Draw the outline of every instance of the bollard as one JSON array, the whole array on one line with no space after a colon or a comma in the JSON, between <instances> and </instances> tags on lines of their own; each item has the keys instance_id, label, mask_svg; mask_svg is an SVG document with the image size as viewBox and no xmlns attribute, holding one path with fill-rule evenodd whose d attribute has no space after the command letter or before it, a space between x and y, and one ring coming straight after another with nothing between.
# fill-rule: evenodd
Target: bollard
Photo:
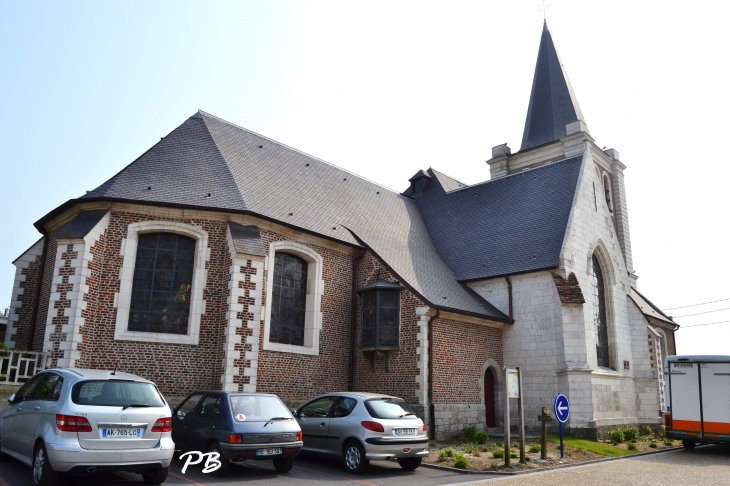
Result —
<instances>
[{"instance_id":1,"label":"bollard","mask_svg":"<svg viewBox=\"0 0 730 486\"><path fill-rule=\"evenodd\" d=\"M541 459L547 459L547 423L552 420L550 413L550 409L547 407L542 407L542 414L537 419L541 422Z\"/></svg>"}]
</instances>

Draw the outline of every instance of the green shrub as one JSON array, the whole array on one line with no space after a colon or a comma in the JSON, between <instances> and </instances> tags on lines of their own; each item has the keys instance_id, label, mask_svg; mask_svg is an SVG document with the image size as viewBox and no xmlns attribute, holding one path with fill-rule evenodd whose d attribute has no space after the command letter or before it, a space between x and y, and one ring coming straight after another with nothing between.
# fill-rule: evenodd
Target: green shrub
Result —
<instances>
[{"instance_id":1,"label":"green shrub","mask_svg":"<svg viewBox=\"0 0 730 486\"><path fill-rule=\"evenodd\" d=\"M492 451L493 457L496 458L504 458L504 451L500 449L495 449L497 450Z\"/></svg>"},{"instance_id":2,"label":"green shrub","mask_svg":"<svg viewBox=\"0 0 730 486\"><path fill-rule=\"evenodd\" d=\"M638 447L636 443L629 443L628 446L628 450L632 450L633 451L638 450Z\"/></svg>"},{"instance_id":3,"label":"green shrub","mask_svg":"<svg viewBox=\"0 0 730 486\"><path fill-rule=\"evenodd\" d=\"M624 428L623 431L624 437L626 441L635 441L639 438L639 433L638 428L634 427L629 427L631 428Z\"/></svg>"},{"instance_id":4,"label":"green shrub","mask_svg":"<svg viewBox=\"0 0 730 486\"><path fill-rule=\"evenodd\" d=\"M663 439L667 438L666 437L666 427L665 425L661 425L659 433L659 437Z\"/></svg>"},{"instance_id":5,"label":"green shrub","mask_svg":"<svg viewBox=\"0 0 730 486\"><path fill-rule=\"evenodd\" d=\"M612 430L609 433L609 437L611 441L614 445L624 442L625 438L623 429L619 428Z\"/></svg>"},{"instance_id":6,"label":"green shrub","mask_svg":"<svg viewBox=\"0 0 730 486\"><path fill-rule=\"evenodd\" d=\"M454 466L455 468L464 469L469 469L470 467L469 463L465 456L462 454L456 454L454 461Z\"/></svg>"},{"instance_id":7,"label":"green shrub","mask_svg":"<svg viewBox=\"0 0 730 486\"><path fill-rule=\"evenodd\" d=\"M674 445L674 441L670 439L665 439L664 441L664 445L668 446L672 446Z\"/></svg>"},{"instance_id":8,"label":"green shrub","mask_svg":"<svg viewBox=\"0 0 730 486\"><path fill-rule=\"evenodd\" d=\"M498 448L503 448L504 446L504 444L500 442L496 442L498 443L495 443L495 447Z\"/></svg>"},{"instance_id":9,"label":"green shrub","mask_svg":"<svg viewBox=\"0 0 730 486\"><path fill-rule=\"evenodd\" d=\"M474 440L474 436L477 432L476 428L474 427L466 427L462 429L462 436L467 440L473 441Z\"/></svg>"},{"instance_id":10,"label":"green shrub","mask_svg":"<svg viewBox=\"0 0 730 486\"><path fill-rule=\"evenodd\" d=\"M487 433L482 431L481 431L474 433L473 438L474 442L479 443L477 444L482 444L487 442L489 438Z\"/></svg>"},{"instance_id":11,"label":"green shrub","mask_svg":"<svg viewBox=\"0 0 730 486\"><path fill-rule=\"evenodd\" d=\"M531 453L536 453L541 452L541 445L540 445L535 444L531 445L529 450L530 450Z\"/></svg>"},{"instance_id":12,"label":"green shrub","mask_svg":"<svg viewBox=\"0 0 730 486\"><path fill-rule=\"evenodd\" d=\"M651 427L647 425L642 428L642 435L647 436L654 436L654 432L652 428Z\"/></svg>"},{"instance_id":13,"label":"green shrub","mask_svg":"<svg viewBox=\"0 0 730 486\"><path fill-rule=\"evenodd\" d=\"M476 445L472 444L462 444L462 448L466 454L474 454L477 450L477 449Z\"/></svg>"},{"instance_id":14,"label":"green shrub","mask_svg":"<svg viewBox=\"0 0 730 486\"><path fill-rule=\"evenodd\" d=\"M443 461L449 458L453 458L455 454L453 448L450 447L445 449L441 449L439 452L439 461Z\"/></svg>"},{"instance_id":15,"label":"green shrub","mask_svg":"<svg viewBox=\"0 0 730 486\"><path fill-rule=\"evenodd\" d=\"M491 449L487 446L485 445L483 445L480 447L480 451L483 452L487 452Z\"/></svg>"},{"instance_id":16,"label":"green shrub","mask_svg":"<svg viewBox=\"0 0 730 486\"><path fill-rule=\"evenodd\" d=\"M582 453L584 454L588 454L588 450L584 447L578 447L577 450Z\"/></svg>"},{"instance_id":17,"label":"green shrub","mask_svg":"<svg viewBox=\"0 0 730 486\"><path fill-rule=\"evenodd\" d=\"M517 452L515 451L510 451L510 457L513 458L517 458L519 457Z\"/></svg>"},{"instance_id":18,"label":"green shrub","mask_svg":"<svg viewBox=\"0 0 730 486\"><path fill-rule=\"evenodd\" d=\"M657 448L658 446L656 442L653 441L649 443L649 447L652 448Z\"/></svg>"}]
</instances>

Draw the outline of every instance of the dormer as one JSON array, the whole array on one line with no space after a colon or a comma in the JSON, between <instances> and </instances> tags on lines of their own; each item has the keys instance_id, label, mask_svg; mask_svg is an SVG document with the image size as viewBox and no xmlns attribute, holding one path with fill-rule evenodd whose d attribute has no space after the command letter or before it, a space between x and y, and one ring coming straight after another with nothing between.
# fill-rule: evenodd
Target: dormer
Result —
<instances>
[{"instance_id":1,"label":"dormer","mask_svg":"<svg viewBox=\"0 0 730 486\"><path fill-rule=\"evenodd\" d=\"M409 191L411 196L424 192L428 184L432 178L423 170L419 170L413 177L409 179L410 185Z\"/></svg>"}]
</instances>

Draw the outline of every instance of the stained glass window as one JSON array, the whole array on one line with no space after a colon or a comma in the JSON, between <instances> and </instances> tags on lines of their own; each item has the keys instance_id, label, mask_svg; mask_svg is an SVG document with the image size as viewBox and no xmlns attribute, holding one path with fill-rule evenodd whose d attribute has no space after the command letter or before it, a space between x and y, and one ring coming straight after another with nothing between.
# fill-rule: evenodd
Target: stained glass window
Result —
<instances>
[{"instance_id":1,"label":"stained glass window","mask_svg":"<svg viewBox=\"0 0 730 486\"><path fill-rule=\"evenodd\" d=\"M363 292L361 348L366 349L399 349L399 325L400 303L400 290L372 290Z\"/></svg>"},{"instance_id":2,"label":"stained glass window","mask_svg":"<svg viewBox=\"0 0 730 486\"><path fill-rule=\"evenodd\" d=\"M609 350L608 333L604 280L600 264L596 256L594 254L592 258L593 270L593 284L594 322L596 330L596 344L597 360L598 366L610 368Z\"/></svg>"},{"instance_id":3,"label":"stained glass window","mask_svg":"<svg viewBox=\"0 0 730 486\"><path fill-rule=\"evenodd\" d=\"M275 343L304 346L304 337L306 305L308 262L294 255L283 253L276 253L275 257L272 296L270 333L269 341Z\"/></svg>"},{"instance_id":4,"label":"stained glass window","mask_svg":"<svg viewBox=\"0 0 730 486\"><path fill-rule=\"evenodd\" d=\"M129 331L177 334L187 334L190 309L191 290L196 240L172 233L149 233L139 235L135 266L128 327Z\"/></svg>"}]
</instances>

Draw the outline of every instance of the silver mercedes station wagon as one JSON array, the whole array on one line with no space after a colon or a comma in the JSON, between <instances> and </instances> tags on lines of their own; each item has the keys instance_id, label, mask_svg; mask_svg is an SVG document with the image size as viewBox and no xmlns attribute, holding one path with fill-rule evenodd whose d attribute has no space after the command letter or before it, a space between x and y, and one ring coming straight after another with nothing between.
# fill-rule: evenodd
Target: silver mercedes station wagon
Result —
<instances>
[{"instance_id":1,"label":"silver mercedes station wagon","mask_svg":"<svg viewBox=\"0 0 730 486\"><path fill-rule=\"evenodd\" d=\"M42 486L51 486L56 482L60 473L88 474L98 471L125 471L141 473L146 484L159 484L165 481L174 452L174 444L171 438L172 416L170 408L154 384L136 375L119 372L79 369L49 369L36 374L15 394L10 396L8 406L0 411L0 456L8 455L32 467L32 484Z\"/></svg>"},{"instance_id":2,"label":"silver mercedes station wagon","mask_svg":"<svg viewBox=\"0 0 730 486\"><path fill-rule=\"evenodd\" d=\"M294 412L303 434L303 452L340 457L347 470L355 475L366 471L370 460L395 458L404 470L413 470L419 467L423 457L428 456L428 439L426 426L409 405L402 399L386 395L360 392L344 392L324 395L316 398L305 404Z\"/></svg>"}]
</instances>

